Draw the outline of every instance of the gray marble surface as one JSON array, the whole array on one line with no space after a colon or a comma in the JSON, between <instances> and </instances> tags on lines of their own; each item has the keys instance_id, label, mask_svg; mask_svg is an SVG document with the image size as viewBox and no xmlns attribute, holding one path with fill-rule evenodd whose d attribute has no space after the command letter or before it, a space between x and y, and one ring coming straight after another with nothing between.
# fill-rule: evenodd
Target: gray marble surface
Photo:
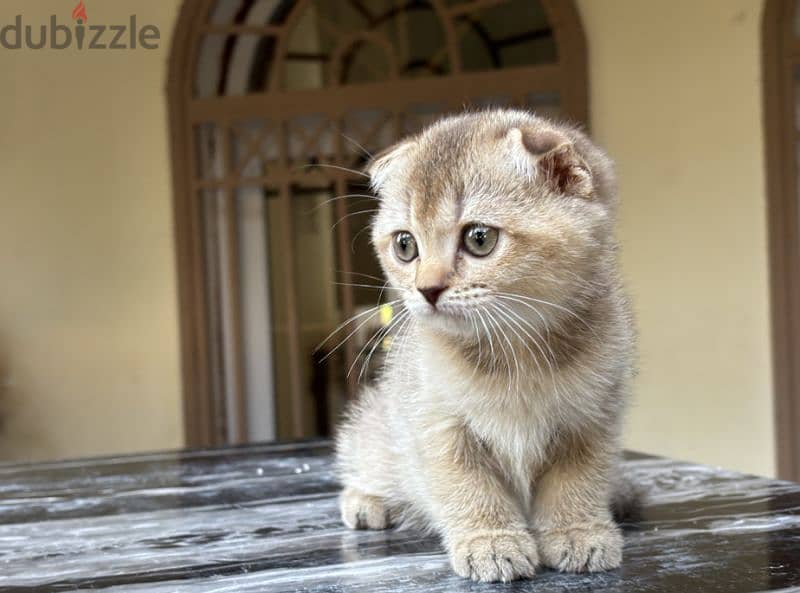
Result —
<instances>
[{"instance_id":1,"label":"gray marble surface","mask_svg":"<svg viewBox=\"0 0 800 593\"><path fill-rule=\"evenodd\" d=\"M323 592L580 591L800 591L800 486L697 465L631 454L625 462L625 472L645 487L649 497L642 520L626 527L624 565L616 571L592 575L564 575L545 570L533 580L508 584L477 584L454 577L438 541L411 531L351 532L340 523L336 503L337 484L332 474L329 442L311 442L22 465L0 465L0 591L62 591Z\"/></svg>"}]
</instances>

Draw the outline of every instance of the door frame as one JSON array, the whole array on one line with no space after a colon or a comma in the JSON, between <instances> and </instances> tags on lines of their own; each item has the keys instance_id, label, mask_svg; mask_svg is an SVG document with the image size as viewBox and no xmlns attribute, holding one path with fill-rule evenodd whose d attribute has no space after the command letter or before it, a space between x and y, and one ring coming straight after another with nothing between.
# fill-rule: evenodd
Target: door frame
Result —
<instances>
[{"instance_id":1,"label":"door frame","mask_svg":"<svg viewBox=\"0 0 800 593\"><path fill-rule=\"evenodd\" d=\"M208 24L206 19L215 0L185 0L181 7L174 32L169 63L167 86L173 180L173 203L179 308L185 441L188 446L196 447L241 442L247 439L241 430L227 435L225 402L214 392L214 355L210 346L213 332L208 319L209 303L214 297L208 290L201 208L197 199L197 183L193 130L197 122L220 121L227 125L238 117L279 113L279 120L293 113L329 113L334 104L334 111L364 103L374 106L375 91L398 109L401 103L415 97L446 96L453 108L459 108L467 93L484 94L488 87L494 92L532 93L545 88L559 92L562 111L571 121L588 127L588 75L586 41L578 12L572 0L541 0L556 41L559 60L554 64L475 73L455 73L447 77L426 79L422 85L410 80L393 80L383 83L329 87L318 91L285 92L278 90L239 97L196 99L193 90L199 44L203 34L236 32L280 35L279 28L268 26L217 26ZM246 426L246 402L240 389L234 426ZM298 0L286 22L292 21L309 0ZM429 0L440 15L448 12L443 0ZM234 384L241 388L243 381L242 367L235 371ZM233 183L228 178L222 183L228 196L232 195ZM490 5L494 0L473 0L470 6ZM339 174L336 182L343 185L346 179ZM238 310L233 310L233 318L240 323ZM448 45L456 43L450 30ZM237 291L235 280L228 288ZM295 405L293 416L302 411ZM295 420L296 432L301 425ZM277 181L287 184L289 178Z\"/></svg>"},{"instance_id":2,"label":"door frame","mask_svg":"<svg viewBox=\"0 0 800 593\"><path fill-rule=\"evenodd\" d=\"M800 141L800 133L794 124L796 117L794 74L795 68L800 67L800 37L794 35L792 28L794 16L794 0L767 0L764 8L762 28L763 109L764 115L766 180L772 327L775 437L778 477L800 481L800 224L798 206L797 146Z\"/></svg>"}]
</instances>

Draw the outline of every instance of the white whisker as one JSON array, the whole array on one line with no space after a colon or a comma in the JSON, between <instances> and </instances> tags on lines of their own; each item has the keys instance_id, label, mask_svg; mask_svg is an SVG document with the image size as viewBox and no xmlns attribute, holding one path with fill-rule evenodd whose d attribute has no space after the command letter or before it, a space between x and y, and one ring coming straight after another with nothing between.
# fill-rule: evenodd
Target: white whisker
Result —
<instances>
[{"instance_id":1,"label":"white whisker","mask_svg":"<svg viewBox=\"0 0 800 593\"><path fill-rule=\"evenodd\" d=\"M342 286L346 286L360 288L367 288L381 290L385 290L388 283L388 280L382 285L375 285L355 283L337 282L332 282L332 284ZM407 292L408 289L402 288L395 288L395 290L401 290L399 291Z\"/></svg>"},{"instance_id":2,"label":"white whisker","mask_svg":"<svg viewBox=\"0 0 800 593\"><path fill-rule=\"evenodd\" d=\"M406 310L398 316L398 320L403 317L405 318L399 324L395 324L394 330L388 330L381 339L381 343L385 341L392 331L394 331L395 335L391 337L387 350L386 361L389 358L394 340L398 337L400 333L410 321L411 317L410 313ZM368 369L372 354L372 350L368 356L366 361L362 368L361 372L359 374L359 381L361 376L364 371L364 367Z\"/></svg>"},{"instance_id":3,"label":"white whisker","mask_svg":"<svg viewBox=\"0 0 800 593\"><path fill-rule=\"evenodd\" d=\"M504 362L508 372L508 382L510 386L513 381L513 374L511 366L511 360L504 344L508 344L511 347L513 355L513 347L498 321L492 313L492 309L485 309L486 313L493 328L496 329L498 336L503 338L505 342L499 342L504 356Z\"/></svg>"},{"instance_id":4,"label":"white whisker","mask_svg":"<svg viewBox=\"0 0 800 593\"><path fill-rule=\"evenodd\" d=\"M337 165L330 164L324 163L312 163L303 165L299 168L324 167L339 170L346 172L364 177L368 179L370 176L364 172Z\"/></svg>"},{"instance_id":5,"label":"white whisker","mask_svg":"<svg viewBox=\"0 0 800 593\"><path fill-rule=\"evenodd\" d=\"M331 230L335 229L340 223L349 218L355 216L363 214L374 213L378 212L378 209L369 209L365 210L361 210L349 213L341 217L332 225Z\"/></svg>"},{"instance_id":6,"label":"white whisker","mask_svg":"<svg viewBox=\"0 0 800 593\"><path fill-rule=\"evenodd\" d=\"M377 305L355 315L339 324L316 348L318 352L329 340L347 325L368 314L368 317L359 324L345 339L338 343L336 347L326 354L320 361L321 362L328 358L343 344L368 322L379 312L381 307L386 304L393 305L401 301L401 298L387 303Z\"/></svg>"},{"instance_id":7,"label":"white whisker","mask_svg":"<svg viewBox=\"0 0 800 593\"><path fill-rule=\"evenodd\" d=\"M336 270L336 272L340 274L344 274L355 275L367 278L381 282L385 282L384 278L364 273L360 272L350 271Z\"/></svg>"},{"instance_id":8,"label":"white whisker","mask_svg":"<svg viewBox=\"0 0 800 593\"><path fill-rule=\"evenodd\" d=\"M551 362L556 365L556 370L558 363L557 359L547 339L543 337L536 327L531 322L520 315L509 305L502 303L497 304L505 309L507 313L526 326L535 333L538 340L531 335L521 327L520 327L533 342L550 368L551 375L554 375L554 370ZM539 342L539 339L549 351L550 357L546 355Z\"/></svg>"},{"instance_id":9,"label":"white whisker","mask_svg":"<svg viewBox=\"0 0 800 593\"><path fill-rule=\"evenodd\" d=\"M309 215L310 214L315 212L324 206L335 201L352 198L359 198L373 200L378 200L378 198L373 195L365 194L344 194L346 195L337 196L327 199L308 210Z\"/></svg>"},{"instance_id":10,"label":"white whisker","mask_svg":"<svg viewBox=\"0 0 800 593\"><path fill-rule=\"evenodd\" d=\"M484 327L489 343L492 362L492 367L494 366L496 358L492 337L488 326L482 314L481 314L485 309L481 308L475 311L476 312L481 323Z\"/></svg>"},{"instance_id":11,"label":"white whisker","mask_svg":"<svg viewBox=\"0 0 800 593\"><path fill-rule=\"evenodd\" d=\"M351 252L355 254L355 243L359 236L366 231L370 230L372 226L372 222L365 225L360 229L356 232L351 240L350 249L351 247Z\"/></svg>"},{"instance_id":12,"label":"white whisker","mask_svg":"<svg viewBox=\"0 0 800 593\"><path fill-rule=\"evenodd\" d=\"M372 347L368 355L363 362L357 380L360 382L365 369L368 364L371 357L377 347L394 327L409 314L407 310L404 310L386 326L377 331L373 337L368 340L359 352L348 370L347 375L349 377L353 369L365 350L372 343Z\"/></svg>"},{"instance_id":13,"label":"white whisker","mask_svg":"<svg viewBox=\"0 0 800 593\"><path fill-rule=\"evenodd\" d=\"M497 292L496 295L499 296L511 297L534 302L550 306L564 312L580 321L596 336L594 329L585 319L573 311L563 306L548 301L514 293Z\"/></svg>"},{"instance_id":14,"label":"white whisker","mask_svg":"<svg viewBox=\"0 0 800 593\"><path fill-rule=\"evenodd\" d=\"M538 360L538 356L534 353L528 345L526 339L513 327L515 326L519 328L523 335L535 344L539 350L543 358L547 359L543 351L539 346L536 340L515 320L510 316L508 310L503 307L501 303L496 303L498 312L508 321L512 324L510 328L511 330L517 337L521 343L528 351L538 371L540 379L544 380L544 372ZM550 367L551 375L553 375L553 370L551 365ZM548 359L548 365L550 364Z\"/></svg>"},{"instance_id":15,"label":"white whisker","mask_svg":"<svg viewBox=\"0 0 800 593\"><path fill-rule=\"evenodd\" d=\"M367 150L363 145L353 138L341 132L341 136L349 142L358 148L371 160L374 158L374 155Z\"/></svg>"}]
</instances>

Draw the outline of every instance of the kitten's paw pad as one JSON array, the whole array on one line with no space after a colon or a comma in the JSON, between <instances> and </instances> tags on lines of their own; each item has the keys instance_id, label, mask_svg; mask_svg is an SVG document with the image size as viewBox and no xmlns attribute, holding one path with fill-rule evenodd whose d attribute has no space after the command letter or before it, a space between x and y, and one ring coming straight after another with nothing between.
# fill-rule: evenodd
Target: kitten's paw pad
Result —
<instances>
[{"instance_id":1,"label":"kitten's paw pad","mask_svg":"<svg viewBox=\"0 0 800 593\"><path fill-rule=\"evenodd\" d=\"M558 530L545 530L538 533L539 550L544 565L563 572L596 572L617 568L621 564L623 540L620 530L614 525L601 525L588 528L577 528Z\"/></svg>"},{"instance_id":2,"label":"kitten's paw pad","mask_svg":"<svg viewBox=\"0 0 800 593\"><path fill-rule=\"evenodd\" d=\"M340 508L342 520L346 526L352 529L364 529L379 530L386 529L390 525L388 513L382 499L375 496L365 494L355 489L347 488L340 494Z\"/></svg>"},{"instance_id":3,"label":"kitten's paw pad","mask_svg":"<svg viewBox=\"0 0 800 593\"><path fill-rule=\"evenodd\" d=\"M486 531L469 533L454 540L451 545L450 558L454 571L460 576L483 582L505 582L534 576L538 561L537 545L532 535L526 531Z\"/></svg>"}]
</instances>

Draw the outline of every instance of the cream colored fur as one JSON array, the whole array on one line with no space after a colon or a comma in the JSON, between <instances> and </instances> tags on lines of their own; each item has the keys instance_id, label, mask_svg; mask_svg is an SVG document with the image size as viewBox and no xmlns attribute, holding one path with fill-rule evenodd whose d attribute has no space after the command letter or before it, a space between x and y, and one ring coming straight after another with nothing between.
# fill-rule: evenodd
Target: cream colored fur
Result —
<instances>
[{"instance_id":1,"label":"cream colored fur","mask_svg":"<svg viewBox=\"0 0 800 593\"><path fill-rule=\"evenodd\" d=\"M610 160L581 133L521 111L499 110L448 117L375 158L369 169L381 204L373 225L373 243L391 286L401 295L403 308L383 374L374 388L365 388L337 433L337 466L344 489L341 496L342 519L350 528L377 529L408 524L440 533L456 574L484 582L530 577L541 564L563 571L602 571L620 565L623 539L609 509L618 456L621 422L634 365L634 333L629 307L618 277L614 226L616 192ZM471 256L459 245L463 226L476 221L500 229L495 251L483 259ZM403 264L392 251L392 236L398 231L409 231L418 241L419 258ZM435 283L447 286L434 309L417 290Z\"/></svg>"}]
</instances>

